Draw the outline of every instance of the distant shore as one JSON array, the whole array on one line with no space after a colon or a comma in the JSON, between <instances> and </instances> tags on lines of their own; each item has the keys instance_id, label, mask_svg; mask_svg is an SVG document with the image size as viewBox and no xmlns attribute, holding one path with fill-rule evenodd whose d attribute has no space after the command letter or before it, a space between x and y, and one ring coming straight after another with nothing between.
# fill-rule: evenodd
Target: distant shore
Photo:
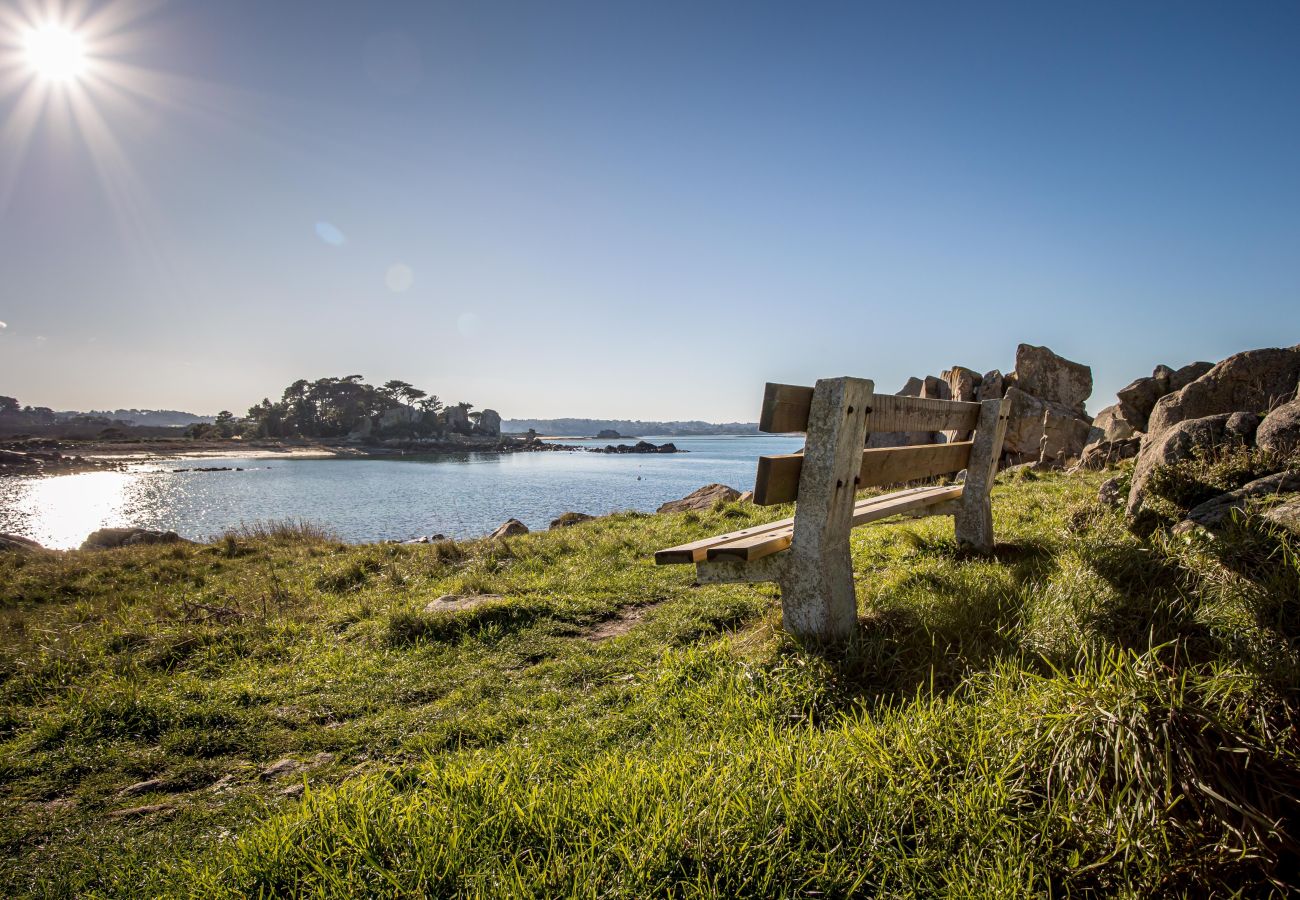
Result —
<instances>
[{"instance_id":1,"label":"distant shore","mask_svg":"<svg viewBox=\"0 0 1300 900\"><path fill-rule=\"evenodd\" d=\"M591 436L504 435L496 438L477 437L436 440L389 440L379 444L323 440L269 440L150 438L82 441L46 438L0 438L0 471L0 475L51 475L120 468L129 464L168 459L213 459L217 458L270 459L371 459L487 453L576 452L595 448L560 443L566 441L592 442ZM638 450L620 447L619 452L651 452L645 442L638 442ZM607 447L596 452L612 452ZM660 452L682 452L674 449Z\"/></svg>"}]
</instances>

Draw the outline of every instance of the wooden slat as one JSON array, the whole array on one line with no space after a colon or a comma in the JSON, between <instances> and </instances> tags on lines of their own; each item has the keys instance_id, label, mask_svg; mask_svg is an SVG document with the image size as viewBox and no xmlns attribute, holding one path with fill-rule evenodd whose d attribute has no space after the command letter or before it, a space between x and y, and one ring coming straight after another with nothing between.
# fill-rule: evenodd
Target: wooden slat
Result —
<instances>
[{"instance_id":1,"label":"wooden slat","mask_svg":"<svg viewBox=\"0 0 1300 900\"><path fill-rule=\"evenodd\" d=\"M979 403L879 394L874 394L867 420L868 432L970 431L975 428L980 408ZM759 426L760 431L771 433L790 433L806 431L813 390L808 387L770 383L766 385Z\"/></svg>"},{"instance_id":2,"label":"wooden slat","mask_svg":"<svg viewBox=\"0 0 1300 900\"><path fill-rule=\"evenodd\" d=\"M768 433L781 433L802 432L806 430L814 389L809 387L770 383L766 383L763 404L760 416L759 430Z\"/></svg>"},{"instance_id":3,"label":"wooden slat","mask_svg":"<svg viewBox=\"0 0 1300 900\"><path fill-rule=\"evenodd\" d=\"M970 457L972 442L965 441L945 444L925 445L909 447L864 450L860 477L859 488L896 484L939 475L954 473L966 468Z\"/></svg>"},{"instance_id":4,"label":"wooden slat","mask_svg":"<svg viewBox=\"0 0 1300 900\"><path fill-rule=\"evenodd\" d=\"M792 527L794 518L785 518L760 526L755 526L726 534L718 535L677 546L657 551L654 556L656 565L695 563L705 559L705 551L710 547L736 539L756 535L764 532Z\"/></svg>"},{"instance_id":5,"label":"wooden slat","mask_svg":"<svg viewBox=\"0 0 1300 900\"><path fill-rule=\"evenodd\" d=\"M965 468L969 459L972 441L864 450L857 488L894 484L955 472ZM758 505L769 505L796 500L803 459L802 453L760 457L754 492L754 502Z\"/></svg>"},{"instance_id":6,"label":"wooden slat","mask_svg":"<svg viewBox=\"0 0 1300 900\"><path fill-rule=\"evenodd\" d=\"M980 410L980 404L971 402L877 394L872 399L872 411L867 418L868 432L969 431L975 428Z\"/></svg>"},{"instance_id":7,"label":"wooden slat","mask_svg":"<svg viewBox=\"0 0 1300 900\"><path fill-rule=\"evenodd\" d=\"M713 547L746 538L755 537L768 533L792 528L794 521L792 516L761 525L713 536L655 552L655 565L663 565L697 563L706 559L706 551ZM921 492L950 489L944 486L938 487L929 486L906 489L884 497L867 498L856 502L855 513L885 499L902 496L907 496Z\"/></svg>"},{"instance_id":8,"label":"wooden slat","mask_svg":"<svg viewBox=\"0 0 1300 900\"><path fill-rule=\"evenodd\" d=\"M852 521L853 527L933 505L948 503L960 497L963 490L963 485L946 485L905 490L880 497L869 498L855 503ZM750 562L787 549L791 546L794 530L792 525L754 535L739 537L706 549L706 557L709 562L730 561Z\"/></svg>"}]
</instances>

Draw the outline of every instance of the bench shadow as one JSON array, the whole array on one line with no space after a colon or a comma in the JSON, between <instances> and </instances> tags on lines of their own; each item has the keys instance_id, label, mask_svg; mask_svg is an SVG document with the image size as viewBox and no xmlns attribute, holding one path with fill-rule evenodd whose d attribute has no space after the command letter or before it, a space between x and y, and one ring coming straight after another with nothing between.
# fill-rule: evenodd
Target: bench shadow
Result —
<instances>
[{"instance_id":1,"label":"bench shadow","mask_svg":"<svg viewBox=\"0 0 1300 900\"><path fill-rule=\"evenodd\" d=\"M920 688L942 695L953 692L969 675L994 668L1000 661L1013 658L1023 664L1023 585L1044 580L1057 566L1047 543L1032 541L996 544L991 557L960 552L955 543L942 542L925 552L959 562L985 562L991 559L1002 564L1011 575L1011 587L1000 579L972 589L971 582L957 574L918 572L899 585L898 590L906 592L924 591L940 600L923 615L913 606L888 604L859 617L856 633L846 642L823 644L806 641L796 644L798 652L814 654L834 673L835 689L829 701L838 706L881 703L915 696Z\"/></svg>"},{"instance_id":2,"label":"bench shadow","mask_svg":"<svg viewBox=\"0 0 1300 900\"><path fill-rule=\"evenodd\" d=\"M1216 591L1214 581L1183 566L1177 558L1149 545L1110 544L1084 554L1085 564L1112 588L1112 596L1089 615L1085 626L1113 644L1140 653L1156 647L1173 662L1183 665L1207 664L1229 658L1262 675L1282 675L1292 664L1258 643L1258 633L1270 634L1294 647L1300 640L1300 566L1294 565L1294 552L1278 534L1240 522L1225 529L1198 548L1239 580L1244 590ZM1205 623L1223 612L1212 607L1223 600L1230 595L1230 603L1242 603L1253 621L1256 636L1240 628L1214 629Z\"/></svg>"}]
</instances>

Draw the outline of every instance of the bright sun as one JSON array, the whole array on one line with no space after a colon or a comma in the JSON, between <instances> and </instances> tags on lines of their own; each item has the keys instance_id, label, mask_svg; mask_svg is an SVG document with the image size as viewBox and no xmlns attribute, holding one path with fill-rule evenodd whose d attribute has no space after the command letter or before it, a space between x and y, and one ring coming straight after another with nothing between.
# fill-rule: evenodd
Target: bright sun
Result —
<instances>
[{"instance_id":1,"label":"bright sun","mask_svg":"<svg viewBox=\"0 0 1300 900\"><path fill-rule=\"evenodd\" d=\"M79 35L59 25L47 24L32 29L27 33L24 42L28 63L39 76L50 81L72 81L85 72L86 62L84 42Z\"/></svg>"}]
</instances>

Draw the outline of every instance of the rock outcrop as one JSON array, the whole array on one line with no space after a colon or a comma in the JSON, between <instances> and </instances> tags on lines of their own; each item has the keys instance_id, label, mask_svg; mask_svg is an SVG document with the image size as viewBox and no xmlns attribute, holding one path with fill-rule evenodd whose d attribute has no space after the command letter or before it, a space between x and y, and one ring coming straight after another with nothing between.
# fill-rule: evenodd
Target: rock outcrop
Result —
<instances>
[{"instance_id":1,"label":"rock outcrop","mask_svg":"<svg viewBox=\"0 0 1300 900\"><path fill-rule=\"evenodd\" d=\"M1175 533L1183 533L1195 527L1215 528L1225 523L1234 512L1244 510L1248 501L1255 498L1300 490L1300 472L1281 472L1253 480L1237 490L1225 493L1198 505L1189 511L1184 521L1174 528Z\"/></svg>"},{"instance_id":2,"label":"rock outcrop","mask_svg":"<svg viewBox=\"0 0 1300 900\"><path fill-rule=\"evenodd\" d=\"M1271 348L1241 352L1213 365L1197 362L1176 371L1160 366L1142 391L1158 391L1163 381L1171 390L1156 399L1147 420L1146 435L1137 459L1127 506L1128 515L1135 516L1140 512L1151 473L1158 467L1185 459L1198 449L1208 449L1232 442L1244 445L1259 443L1261 430L1267 447L1287 447L1285 422L1300 379L1300 345L1288 348ZM1266 430L1258 415L1272 409L1279 417ZM1137 391L1128 391L1130 403L1139 395Z\"/></svg>"},{"instance_id":3,"label":"rock outcrop","mask_svg":"<svg viewBox=\"0 0 1300 900\"><path fill-rule=\"evenodd\" d=\"M501 433L501 417L499 413L492 409L484 409L480 414L476 429L476 433L490 437L499 437Z\"/></svg>"},{"instance_id":4,"label":"rock outcrop","mask_svg":"<svg viewBox=\"0 0 1300 900\"><path fill-rule=\"evenodd\" d=\"M497 539L501 539L528 534L530 530L522 522L512 517L491 533L490 538Z\"/></svg>"},{"instance_id":5,"label":"rock outcrop","mask_svg":"<svg viewBox=\"0 0 1300 900\"><path fill-rule=\"evenodd\" d=\"M1294 500L1287 503L1279 505L1265 512L1262 516L1270 522L1300 535L1300 500Z\"/></svg>"},{"instance_id":6,"label":"rock outcrop","mask_svg":"<svg viewBox=\"0 0 1300 900\"><path fill-rule=\"evenodd\" d=\"M4 533L0 533L0 552L13 552L26 553L42 551L46 549L37 542L22 536Z\"/></svg>"},{"instance_id":7,"label":"rock outcrop","mask_svg":"<svg viewBox=\"0 0 1300 900\"><path fill-rule=\"evenodd\" d=\"M960 364L944 370L939 377L910 378L898 395L971 402L1009 398L1011 407L1003 455L1005 464L1032 462L1059 465L1079 456L1091 437L1101 438L1103 432L1092 433L1092 421L1086 414L1085 403L1092 391L1091 367L1059 356L1046 347L1020 343L1016 355L1016 370L1005 376L998 368L982 374ZM875 433L868 436L867 447L875 448L964 440L968 433L951 432Z\"/></svg>"},{"instance_id":8,"label":"rock outcrop","mask_svg":"<svg viewBox=\"0 0 1300 900\"><path fill-rule=\"evenodd\" d=\"M1018 387L1011 387L1006 392L1010 413L1002 452L1016 462L1035 461L1057 464L1080 455L1091 432L1091 422L1076 415L1072 408L1034 396Z\"/></svg>"},{"instance_id":9,"label":"rock outcrop","mask_svg":"<svg viewBox=\"0 0 1300 900\"><path fill-rule=\"evenodd\" d=\"M1017 349L1015 374L1017 388L1046 402L1063 406L1081 418L1085 413L1085 403L1092 393L1093 381L1090 367L1061 357L1046 347L1020 344Z\"/></svg>"},{"instance_id":10,"label":"rock outcrop","mask_svg":"<svg viewBox=\"0 0 1300 900\"><path fill-rule=\"evenodd\" d=\"M1261 449L1280 454L1289 454L1300 450L1300 397L1282 405L1268 413L1258 425L1255 435L1256 443Z\"/></svg>"},{"instance_id":11,"label":"rock outcrop","mask_svg":"<svg viewBox=\"0 0 1300 900\"><path fill-rule=\"evenodd\" d=\"M661 445L655 445L646 441L639 441L634 445L608 445L602 448L595 447L587 448L589 452L614 454L645 453L674 453L687 452L676 447L674 443L669 442Z\"/></svg>"},{"instance_id":12,"label":"rock outcrop","mask_svg":"<svg viewBox=\"0 0 1300 900\"><path fill-rule=\"evenodd\" d=\"M592 520L594 517L586 513L572 512L566 512L550 522L549 530L556 530L562 528L568 527Z\"/></svg>"},{"instance_id":13,"label":"rock outcrop","mask_svg":"<svg viewBox=\"0 0 1300 900\"><path fill-rule=\"evenodd\" d=\"M1124 460L1135 457L1139 451L1141 438L1136 436L1127 439L1094 441L1083 448L1077 468L1085 470L1100 470Z\"/></svg>"},{"instance_id":14,"label":"rock outcrop","mask_svg":"<svg viewBox=\"0 0 1300 900\"><path fill-rule=\"evenodd\" d=\"M667 513L706 510L711 509L715 504L736 501L742 495L736 490L723 484L713 483L700 488L683 498L665 503L658 508L658 513Z\"/></svg>"},{"instance_id":15,"label":"rock outcrop","mask_svg":"<svg viewBox=\"0 0 1300 900\"><path fill-rule=\"evenodd\" d=\"M98 550L143 545L181 543L194 543L181 537L175 531L161 531L131 527L123 528L105 528L97 530L88 536L79 548L83 550Z\"/></svg>"},{"instance_id":16,"label":"rock outcrop","mask_svg":"<svg viewBox=\"0 0 1300 900\"><path fill-rule=\"evenodd\" d=\"M941 378L947 383L951 400L974 402L977 398L978 389L983 377L977 372L962 366L956 366L943 372Z\"/></svg>"},{"instance_id":17,"label":"rock outcrop","mask_svg":"<svg viewBox=\"0 0 1300 900\"><path fill-rule=\"evenodd\" d=\"M1003 397L1006 390L1003 373L999 370L995 369L983 374L977 389L976 400L981 401L992 399L999 399Z\"/></svg>"},{"instance_id":18,"label":"rock outcrop","mask_svg":"<svg viewBox=\"0 0 1300 900\"><path fill-rule=\"evenodd\" d=\"M443 413L443 420L446 431L455 434L468 434L472 431L468 417L468 411L462 406L453 406L445 409Z\"/></svg>"},{"instance_id":19,"label":"rock outcrop","mask_svg":"<svg viewBox=\"0 0 1300 900\"><path fill-rule=\"evenodd\" d=\"M1246 411L1260 413L1294 397L1300 380L1300 345L1289 348L1274 348L1248 351L1234 355L1217 364L1179 390L1166 395L1157 402L1150 416L1147 432L1154 435L1181 421L1219 414Z\"/></svg>"}]
</instances>

